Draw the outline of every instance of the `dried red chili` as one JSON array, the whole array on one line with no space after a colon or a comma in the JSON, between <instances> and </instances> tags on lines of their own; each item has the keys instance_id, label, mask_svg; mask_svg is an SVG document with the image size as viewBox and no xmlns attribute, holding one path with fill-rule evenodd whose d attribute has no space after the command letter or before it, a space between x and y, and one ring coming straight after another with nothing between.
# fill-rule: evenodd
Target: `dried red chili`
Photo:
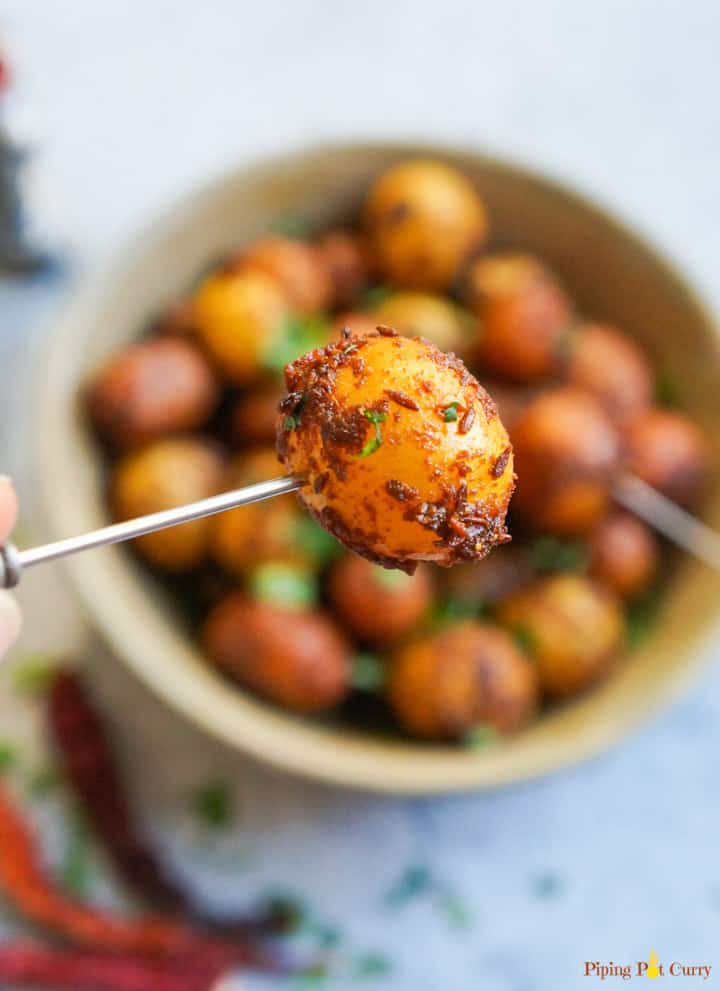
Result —
<instances>
[{"instance_id":1,"label":"dried red chili","mask_svg":"<svg viewBox=\"0 0 720 991\"><path fill-rule=\"evenodd\" d=\"M210 991L219 976L218 970L192 970L181 964L135 957L120 957L69 950L49 949L26 943L0 945L0 981L31 987L49 987L74 991Z\"/></svg>"}]
</instances>

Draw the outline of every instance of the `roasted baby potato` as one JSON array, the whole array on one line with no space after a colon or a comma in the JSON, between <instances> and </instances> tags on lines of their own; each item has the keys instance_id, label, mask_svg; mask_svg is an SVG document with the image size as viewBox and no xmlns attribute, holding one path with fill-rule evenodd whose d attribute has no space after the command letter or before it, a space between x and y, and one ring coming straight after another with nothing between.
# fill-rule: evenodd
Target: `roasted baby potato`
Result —
<instances>
[{"instance_id":1,"label":"roasted baby potato","mask_svg":"<svg viewBox=\"0 0 720 991\"><path fill-rule=\"evenodd\" d=\"M128 347L107 364L91 384L87 399L89 413L94 425L103 438L114 446L123 448L136 447L170 433L178 433L201 426L207 421L219 398L218 383L207 361L195 347L185 341L168 337L148 340Z\"/></svg>"},{"instance_id":2,"label":"roasted baby potato","mask_svg":"<svg viewBox=\"0 0 720 991\"><path fill-rule=\"evenodd\" d=\"M162 439L124 456L114 467L111 478L111 500L115 519L122 520L171 508L212 496L222 491L225 478L225 465L215 446L203 440L186 437ZM137 551L154 566L172 572L189 570L201 563L207 556L209 545L210 519L204 518L148 534L133 541Z\"/></svg>"},{"instance_id":3,"label":"roasted baby potato","mask_svg":"<svg viewBox=\"0 0 720 991\"><path fill-rule=\"evenodd\" d=\"M608 672L623 644L624 632L623 615L616 597L607 589L581 575L556 574L539 580L528 588L510 597L498 607L498 620L515 632L532 655L544 694L551 698L565 698L577 695Z\"/></svg>"},{"instance_id":4,"label":"roasted baby potato","mask_svg":"<svg viewBox=\"0 0 720 991\"><path fill-rule=\"evenodd\" d=\"M284 291L275 279L259 270L249 269L240 272L225 270L210 275L199 288L194 300L194 306L198 337L223 376L234 385L246 385L260 374L270 353L283 340L290 315L290 307Z\"/></svg>"},{"instance_id":5,"label":"roasted baby potato","mask_svg":"<svg viewBox=\"0 0 720 991\"><path fill-rule=\"evenodd\" d=\"M412 292L400 292L394 294L384 301L375 311L376 323L395 327L402 335L410 337L420 336L430 341L443 351L451 351L462 355L468 348L475 322L472 316L450 300L441 296L428 293Z\"/></svg>"},{"instance_id":6,"label":"roasted baby potato","mask_svg":"<svg viewBox=\"0 0 720 991\"><path fill-rule=\"evenodd\" d=\"M320 238L317 244L317 252L327 271L331 287L331 304L333 308L344 308L354 306L366 288L369 280L369 261L366 248L361 238L356 234L342 230L331 230Z\"/></svg>"},{"instance_id":7,"label":"roasted baby potato","mask_svg":"<svg viewBox=\"0 0 720 991\"><path fill-rule=\"evenodd\" d=\"M621 453L618 434L600 404L590 395L568 386L543 392L530 403L515 423L512 434L518 482L513 509L524 523L539 530L562 536L581 536L587 534L606 512L612 484L619 468Z\"/></svg>"},{"instance_id":8,"label":"roasted baby potato","mask_svg":"<svg viewBox=\"0 0 720 991\"><path fill-rule=\"evenodd\" d=\"M659 563L659 548L657 538L647 525L632 515L623 511L616 510L600 523L591 535L589 543L590 555L590 574L616 592L622 599L633 599L647 591L656 576Z\"/></svg>"},{"instance_id":9,"label":"roasted baby potato","mask_svg":"<svg viewBox=\"0 0 720 991\"><path fill-rule=\"evenodd\" d=\"M648 360L633 340L613 327L601 324L584 324L579 326L568 342L565 371L569 383L593 394L602 404L610 418L621 423L633 417L650 406L653 396L654 380Z\"/></svg>"},{"instance_id":10,"label":"roasted baby potato","mask_svg":"<svg viewBox=\"0 0 720 991\"><path fill-rule=\"evenodd\" d=\"M273 278L280 286L292 310L299 314L314 314L330 306L333 290L330 274L324 259L315 247L307 242L280 236L267 236L256 241L234 256L228 265L234 272L259 271Z\"/></svg>"},{"instance_id":11,"label":"roasted baby potato","mask_svg":"<svg viewBox=\"0 0 720 991\"><path fill-rule=\"evenodd\" d=\"M393 285L403 288L437 291L447 288L455 278L462 263L485 243L488 230L487 214L483 202L471 183L453 167L437 161L413 160L392 167L377 179L370 191L364 207L364 222L373 262L380 273Z\"/></svg>"},{"instance_id":12,"label":"roasted baby potato","mask_svg":"<svg viewBox=\"0 0 720 991\"><path fill-rule=\"evenodd\" d=\"M350 664L350 649L343 635L330 619L320 612L289 608L249 599L243 593L235 592L222 599L212 610L205 624L202 635L203 644L212 660L223 672L260 695L292 710L307 713L324 711L338 704L349 690Z\"/></svg>"},{"instance_id":13,"label":"roasted baby potato","mask_svg":"<svg viewBox=\"0 0 720 991\"><path fill-rule=\"evenodd\" d=\"M640 414L627 425L628 467L636 475L671 499L683 506L690 507L696 502L702 491L709 469L709 453L707 443L700 430L685 414L672 410L653 408Z\"/></svg>"},{"instance_id":14,"label":"roasted baby potato","mask_svg":"<svg viewBox=\"0 0 720 991\"><path fill-rule=\"evenodd\" d=\"M509 253L480 257L472 263L465 278L464 297L470 310L479 318L476 352L482 367L492 374L520 383L531 383L554 376L559 369L563 342L572 321L572 312L569 298L550 271L537 259L526 255Z\"/></svg>"},{"instance_id":15,"label":"roasted baby potato","mask_svg":"<svg viewBox=\"0 0 720 991\"><path fill-rule=\"evenodd\" d=\"M399 722L409 733L423 738L453 740L464 739L474 728L490 726L502 733L508 733L523 727L535 713L538 700L537 676L533 665L504 630L488 624L466 620L401 647L391 658L386 695Z\"/></svg>"},{"instance_id":16,"label":"roasted baby potato","mask_svg":"<svg viewBox=\"0 0 720 991\"><path fill-rule=\"evenodd\" d=\"M382 647L394 644L409 634L429 610L433 593L431 576L428 568L420 565L412 576L396 570L392 571L381 568L354 554L347 554L331 569L327 584L328 597L336 613L353 635L362 641Z\"/></svg>"},{"instance_id":17,"label":"roasted baby potato","mask_svg":"<svg viewBox=\"0 0 720 991\"><path fill-rule=\"evenodd\" d=\"M494 545L507 541L504 519L514 483L511 445L491 399L458 359L440 352L429 343L402 337L386 328L378 334L325 346L291 363L286 370L287 399L283 401L278 426L278 451L289 473L305 481L299 496L314 517L344 545L378 564L412 571L418 561L433 561L444 566L484 557Z\"/></svg>"}]
</instances>

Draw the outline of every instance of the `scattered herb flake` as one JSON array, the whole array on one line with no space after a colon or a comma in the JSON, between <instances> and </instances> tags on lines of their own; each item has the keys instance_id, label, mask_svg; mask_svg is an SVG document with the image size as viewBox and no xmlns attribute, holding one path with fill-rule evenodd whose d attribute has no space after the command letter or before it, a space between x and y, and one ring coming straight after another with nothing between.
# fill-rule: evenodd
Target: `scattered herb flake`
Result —
<instances>
[{"instance_id":1,"label":"scattered herb flake","mask_svg":"<svg viewBox=\"0 0 720 991\"><path fill-rule=\"evenodd\" d=\"M358 956L351 962L351 977L357 980L385 976L391 973L393 968L390 959L383 954L375 952L368 952Z\"/></svg>"},{"instance_id":2,"label":"scattered herb flake","mask_svg":"<svg viewBox=\"0 0 720 991\"><path fill-rule=\"evenodd\" d=\"M382 443L382 433L380 428L380 424L386 421L386 412L369 409L370 410L364 410L363 414L374 426L374 436L365 444L360 453L359 457L366 457L378 450Z\"/></svg>"},{"instance_id":3,"label":"scattered herb flake","mask_svg":"<svg viewBox=\"0 0 720 991\"><path fill-rule=\"evenodd\" d=\"M304 608L316 603L318 593L316 580L312 575L290 565L279 562L268 562L257 567L250 576L249 585L251 593L256 599L289 608Z\"/></svg>"},{"instance_id":4,"label":"scattered herb flake","mask_svg":"<svg viewBox=\"0 0 720 991\"><path fill-rule=\"evenodd\" d=\"M29 655L15 665L12 672L12 679L13 687L19 692L30 695L43 693L48 689L55 673L55 665L53 659L45 655Z\"/></svg>"},{"instance_id":5,"label":"scattered herb flake","mask_svg":"<svg viewBox=\"0 0 720 991\"><path fill-rule=\"evenodd\" d=\"M90 879L89 862L89 855L90 849L88 828L82 815L78 809L73 809L68 821L68 832L66 846L60 868L60 877L62 885L66 890L79 898L87 896Z\"/></svg>"},{"instance_id":6,"label":"scattered herb flake","mask_svg":"<svg viewBox=\"0 0 720 991\"><path fill-rule=\"evenodd\" d=\"M300 423L300 418L293 415L286 415L284 422L284 427L285 431L291 431L297 428Z\"/></svg>"},{"instance_id":7,"label":"scattered herb flake","mask_svg":"<svg viewBox=\"0 0 720 991\"><path fill-rule=\"evenodd\" d=\"M497 730L491 725L482 724L474 727L465 737L464 742L468 749L477 750L484 750L494 747L500 742L501 738Z\"/></svg>"},{"instance_id":8,"label":"scattered herb flake","mask_svg":"<svg viewBox=\"0 0 720 991\"><path fill-rule=\"evenodd\" d=\"M629 605L626 615L626 642L629 650L634 650L648 639L657 621L662 599L657 588L653 588L639 599Z\"/></svg>"},{"instance_id":9,"label":"scattered herb flake","mask_svg":"<svg viewBox=\"0 0 720 991\"><path fill-rule=\"evenodd\" d=\"M431 627L437 629L457 621L472 618L478 618L489 615L490 611L488 604L481 601L473 602L458 598L448 598L436 604L432 612Z\"/></svg>"},{"instance_id":10,"label":"scattered herb flake","mask_svg":"<svg viewBox=\"0 0 720 991\"><path fill-rule=\"evenodd\" d=\"M453 401L443 410L443 418L445 422L455 422L458 418L457 409L460 404L459 401Z\"/></svg>"},{"instance_id":11,"label":"scattered herb flake","mask_svg":"<svg viewBox=\"0 0 720 991\"><path fill-rule=\"evenodd\" d=\"M228 827L234 819L234 804L232 795L228 787L224 783L216 782L208 785L196 792L192 800L193 809L199 821L204 825L216 831Z\"/></svg>"},{"instance_id":12,"label":"scattered herb flake","mask_svg":"<svg viewBox=\"0 0 720 991\"><path fill-rule=\"evenodd\" d=\"M364 294L360 302L360 309L373 311L386 301L393 295L393 290L389 287L381 285L368 288Z\"/></svg>"},{"instance_id":13,"label":"scattered herb flake","mask_svg":"<svg viewBox=\"0 0 720 991\"><path fill-rule=\"evenodd\" d=\"M678 389L676 384L665 372L659 372L656 378L655 385L655 402L657 406L673 409L681 408L681 403Z\"/></svg>"},{"instance_id":14,"label":"scattered herb flake","mask_svg":"<svg viewBox=\"0 0 720 991\"><path fill-rule=\"evenodd\" d=\"M320 565L325 565L338 556L341 551L341 546L337 540L307 514L301 514L296 522L294 533L295 542L301 551Z\"/></svg>"},{"instance_id":15,"label":"scattered herb flake","mask_svg":"<svg viewBox=\"0 0 720 991\"><path fill-rule=\"evenodd\" d=\"M408 867L402 876L389 890L384 898L385 906L392 908L400 908L412 900L433 890L434 882L430 870L422 865L413 865Z\"/></svg>"},{"instance_id":16,"label":"scattered herb flake","mask_svg":"<svg viewBox=\"0 0 720 991\"><path fill-rule=\"evenodd\" d=\"M542 573L553 572L560 572L583 573L587 568L589 561L588 549L580 542L564 541L548 535L544 535L537 538L531 545L529 550L530 560L534 569Z\"/></svg>"},{"instance_id":17,"label":"scattered herb flake","mask_svg":"<svg viewBox=\"0 0 720 991\"><path fill-rule=\"evenodd\" d=\"M512 630L513 637L520 648L531 656L535 654L537 647L537 641L535 636L531 630L527 627L519 626Z\"/></svg>"},{"instance_id":18,"label":"scattered herb flake","mask_svg":"<svg viewBox=\"0 0 720 991\"><path fill-rule=\"evenodd\" d=\"M0 741L0 775L5 773L14 767L17 762L17 752L16 748L12 743L5 741Z\"/></svg>"},{"instance_id":19,"label":"scattered herb flake","mask_svg":"<svg viewBox=\"0 0 720 991\"><path fill-rule=\"evenodd\" d=\"M352 672L352 686L361 691L373 692L382 688L385 682L386 671L382 659L370 653L359 653L354 657Z\"/></svg>"},{"instance_id":20,"label":"scattered herb flake","mask_svg":"<svg viewBox=\"0 0 720 991\"><path fill-rule=\"evenodd\" d=\"M328 334L328 327L326 322L318 317L312 316L303 318L297 317L291 317L284 325L264 357L264 365L271 371L280 373L284 370L285 366L307 352L316 349L327 342Z\"/></svg>"}]
</instances>

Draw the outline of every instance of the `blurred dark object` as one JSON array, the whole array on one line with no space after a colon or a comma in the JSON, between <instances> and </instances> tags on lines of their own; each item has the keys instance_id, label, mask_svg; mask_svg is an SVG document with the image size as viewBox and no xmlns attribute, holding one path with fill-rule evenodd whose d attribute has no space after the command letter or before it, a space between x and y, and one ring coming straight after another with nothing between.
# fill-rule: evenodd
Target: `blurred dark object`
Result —
<instances>
[{"instance_id":1,"label":"blurred dark object","mask_svg":"<svg viewBox=\"0 0 720 991\"><path fill-rule=\"evenodd\" d=\"M40 251L26 242L26 218L22 200L20 178L27 156L26 151L15 145L5 126L4 122L0 122L0 274L19 275L31 275L43 273L54 267L55 263L51 255ZM0 55L0 100L4 100L11 81L7 61Z\"/></svg>"}]
</instances>

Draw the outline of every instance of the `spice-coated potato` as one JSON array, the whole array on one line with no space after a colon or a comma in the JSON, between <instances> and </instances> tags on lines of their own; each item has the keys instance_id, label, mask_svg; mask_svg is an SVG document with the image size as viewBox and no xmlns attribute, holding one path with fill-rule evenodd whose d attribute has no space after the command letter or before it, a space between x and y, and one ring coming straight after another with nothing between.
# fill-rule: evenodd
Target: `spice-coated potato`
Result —
<instances>
[{"instance_id":1,"label":"spice-coated potato","mask_svg":"<svg viewBox=\"0 0 720 991\"><path fill-rule=\"evenodd\" d=\"M333 567L329 575L327 588L330 601L343 623L358 639L380 646L387 646L405 637L423 618L431 606L433 591L429 568L420 566L411 577L399 571L391 571L381 568L354 554L347 554Z\"/></svg>"},{"instance_id":2,"label":"spice-coated potato","mask_svg":"<svg viewBox=\"0 0 720 991\"><path fill-rule=\"evenodd\" d=\"M331 620L319 611L306 611L248 599L240 592L230 594L216 605L207 619L202 637L205 648L216 665L228 675L259 694L283 706L298 712L318 712L332 707L339 703L348 691L350 672L350 650L347 642Z\"/></svg>"},{"instance_id":3,"label":"spice-coated potato","mask_svg":"<svg viewBox=\"0 0 720 991\"><path fill-rule=\"evenodd\" d=\"M294 496L287 495L237 508L217 515L210 522L210 544L213 557L228 573L236 577L242 577L251 569L267 561L278 561L290 564L310 564L299 540L299 521L303 514ZM264 449L238 458L231 467L225 488L229 489L267 480L282 473L274 449Z\"/></svg>"},{"instance_id":4,"label":"spice-coated potato","mask_svg":"<svg viewBox=\"0 0 720 991\"><path fill-rule=\"evenodd\" d=\"M624 620L618 601L610 591L583 576L558 574L541 579L528 588L510 597L499 608L497 618L525 640L535 662L544 694L552 698L563 698L578 694L608 671L622 646L624 635Z\"/></svg>"},{"instance_id":5,"label":"spice-coated potato","mask_svg":"<svg viewBox=\"0 0 720 991\"><path fill-rule=\"evenodd\" d=\"M281 287L275 279L258 270L239 271L226 270L210 275L201 285L194 300L197 334L222 374L235 385L247 385L260 373L268 356L283 338L290 315L289 305Z\"/></svg>"},{"instance_id":6,"label":"spice-coated potato","mask_svg":"<svg viewBox=\"0 0 720 991\"><path fill-rule=\"evenodd\" d=\"M369 277L369 265L366 247L359 236L350 232L341 230L331 230L317 242L317 252L327 271L332 289L332 307L349 307L355 304L367 286Z\"/></svg>"},{"instance_id":7,"label":"spice-coated potato","mask_svg":"<svg viewBox=\"0 0 720 991\"><path fill-rule=\"evenodd\" d=\"M623 422L649 407L652 401L654 384L652 370L644 354L631 338L612 327L600 324L584 324L568 340L566 364L566 373L569 383L592 393L601 402L609 416L617 422Z\"/></svg>"},{"instance_id":8,"label":"spice-coated potato","mask_svg":"<svg viewBox=\"0 0 720 991\"><path fill-rule=\"evenodd\" d=\"M391 296L380 305L375 312L377 323L394 327L403 335L411 337L420 336L429 340L443 351L451 351L462 354L466 351L476 321L471 315L449 300L438 295L416 292L399 292Z\"/></svg>"},{"instance_id":9,"label":"spice-coated potato","mask_svg":"<svg viewBox=\"0 0 720 991\"><path fill-rule=\"evenodd\" d=\"M700 494L707 477L709 468L709 451L707 443L700 429L684 414L677 411L653 408L640 414L629 423L627 428L628 466L632 472L670 498L684 506L692 506Z\"/></svg>"},{"instance_id":10,"label":"spice-coated potato","mask_svg":"<svg viewBox=\"0 0 720 991\"><path fill-rule=\"evenodd\" d=\"M467 274L464 296L470 309L479 317L477 352L483 367L492 373L517 382L533 382L553 375L558 371L563 341L571 321L571 310L569 298L548 269L534 257L519 254L501 254L479 258L473 262Z\"/></svg>"},{"instance_id":11,"label":"spice-coated potato","mask_svg":"<svg viewBox=\"0 0 720 991\"><path fill-rule=\"evenodd\" d=\"M394 166L379 177L370 190L364 209L364 220L373 261L377 268L390 283L400 287L434 291L447 288L468 256L486 241L488 226L486 210L478 194L468 179L452 167L438 161L412 160Z\"/></svg>"},{"instance_id":12,"label":"spice-coated potato","mask_svg":"<svg viewBox=\"0 0 720 991\"><path fill-rule=\"evenodd\" d=\"M157 441L125 456L114 466L111 482L111 496L115 519L122 520L175 507L211 496L222 491L225 478L225 466L214 445L198 439L188 438L170 438ZM140 554L155 566L170 571L181 571L193 568L204 560L208 552L210 520L206 518L151 533L137 539L134 543Z\"/></svg>"},{"instance_id":13,"label":"spice-coated potato","mask_svg":"<svg viewBox=\"0 0 720 991\"><path fill-rule=\"evenodd\" d=\"M425 342L404 338L387 329L376 335L332 344L301 357L286 368L287 399L282 402L278 426L278 451L289 473L305 481L299 496L317 520L346 546L374 562L411 571L416 561L427 560L446 566L483 557L496 544L506 542L505 517L513 485L512 448L491 399L460 361Z\"/></svg>"},{"instance_id":14,"label":"spice-coated potato","mask_svg":"<svg viewBox=\"0 0 720 991\"><path fill-rule=\"evenodd\" d=\"M394 713L404 728L414 735L434 739L462 739L476 726L491 726L503 733L515 731L528 723L536 710L538 695L537 676L533 666L506 631L488 624L465 621L401 647L392 657L389 669L387 692Z\"/></svg>"},{"instance_id":15,"label":"spice-coated potato","mask_svg":"<svg viewBox=\"0 0 720 991\"><path fill-rule=\"evenodd\" d=\"M280 383L271 382L248 392L235 402L231 415L231 435L234 443L242 447L273 445L275 440L275 432L278 406L285 393Z\"/></svg>"},{"instance_id":16,"label":"spice-coated potato","mask_svg":"<svg viewBox=\"0 0 720 991\"><path fill-rule=\"evenodd\" d=\"M459 565L443 573L441 581L444 592L452 603L464 607L476 608L485 605L494 605L529 583L536 576L527 549L514 542L498 548L482 561Z\"/></svg>"},{"instance_id":17,"label":"spice-coated potato","mask_svg":"<svg viewBox=\"0 0 720 991\"><path fill-rule=\"evenodd\" d=\"M267 236L256 241L240 252L229 264L234 271L258 270L275 279L282 289L293 311L299 314L319 313L331 304L332 286L328 268L315 246L303 241L280 236Z\"/></svg>"},{"instance_id":18,"label":"spice-coated potato","mask_svg":"<svg viewBox=\"0 0 720 991\"><path fill-rule=\"evenodd\" d=\"M656 575L659 561L659 550L657 538L647 525L629 513L617 510L604 519L593 532L589 541L590 559L589 573L612 589L623 598L632 599L646 591L652 583Z\"/></svg>"},{"instance_id":19,"label":"spice-coated potato","mask_svg":"<svg viewBox=\"0 0 720 991\"><path fill-rule=\"evenodd\" d=\"M135 447L167 434L189 430L202 425L208 418L217 402L219 393L218 384L205 358L191 344L179 339L159 338L131 345L110 361L92 383L88 395L88 409L93 422L103 438L118 447Z\"/></svg>"},{"instance_id":20,"label":"spice-coated potato","mask_svg":"<svg viewBox=\"0 0 720 991\"><path fill-rule=\"evenodd\" d=\"M531 402L515 424L512 433L518 482L513 508L525 523L540 530L563 536L581 536L588 533L606 512L612 486L620 461L620 442L615 428L598 402L590 395L568 386L544 392Z\"/></svg>"}]
</instances>

